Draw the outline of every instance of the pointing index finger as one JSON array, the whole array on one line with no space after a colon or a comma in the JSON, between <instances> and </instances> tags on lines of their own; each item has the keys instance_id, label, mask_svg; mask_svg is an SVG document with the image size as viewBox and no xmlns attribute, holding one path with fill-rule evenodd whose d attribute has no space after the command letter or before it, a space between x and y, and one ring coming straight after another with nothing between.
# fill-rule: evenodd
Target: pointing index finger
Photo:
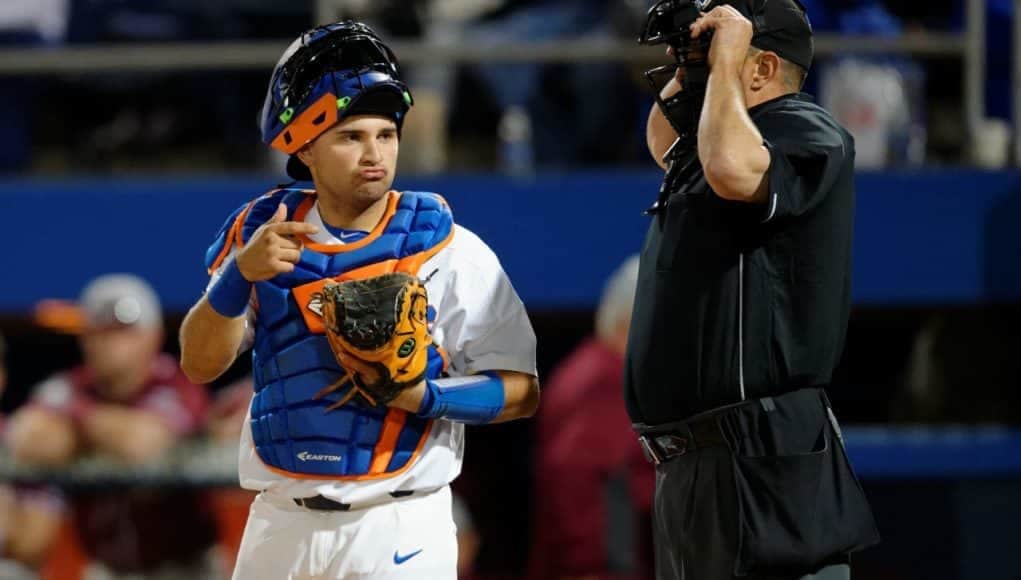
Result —
<instances>
[{"instance_id":1,"label":"pointing index finger","mask_svg":"<svg viewBox=\"0 0 1021 580\"><path fill-rule=\"evenodd\" d=\"M287 221L270 225L268 228L275 233L282 235L307 234L314 234L319 231L318 227L312 224L301 222Z\"/></svg>"}]
</instances>

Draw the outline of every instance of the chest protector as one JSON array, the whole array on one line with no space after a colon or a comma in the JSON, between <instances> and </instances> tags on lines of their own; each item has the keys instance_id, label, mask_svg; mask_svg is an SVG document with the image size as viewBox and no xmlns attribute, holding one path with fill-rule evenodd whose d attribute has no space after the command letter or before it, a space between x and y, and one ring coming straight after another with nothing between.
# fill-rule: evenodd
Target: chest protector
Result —
<instances>
[{"instance_id":1,"label":"chest protector","mask_svg":"<svg viewBox=\"0 0 1021 580\"><path fill-rule=\"evenodd\" d=\"M325 409L347 393L349 386L318 399L316 393L341 379L345 374L333 355L324 333L319 292L327 279L343 281L399 271L426 278L430 272L419 272L422 264L450 242L455 231L451 211L437 194L417 192L391 193L383 220L366 238L350 244L317 244L305 238L300 261L292 272L255 284L255 338L252 362L255 395L251 405L251 429L258 457L272 470L292 477L360 480L392 476L411 466L424 445L432 422L399 409L372 407L358 397L329 413ZM269 193L234 212L206 256L210 270L217 268L231 249L241 247L283 202L288 207L288 221L301 221L315 202L314 192L284 188ZM437 378L445 371L447 356L435 345L430 347L427 378Z\"/></svg>"}]
</instances>

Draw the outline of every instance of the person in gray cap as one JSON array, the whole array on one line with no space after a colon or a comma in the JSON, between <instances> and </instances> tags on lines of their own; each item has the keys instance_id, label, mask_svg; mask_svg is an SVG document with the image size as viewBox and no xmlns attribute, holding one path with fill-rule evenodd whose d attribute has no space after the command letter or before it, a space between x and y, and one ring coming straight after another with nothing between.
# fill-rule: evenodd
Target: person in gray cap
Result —
<instances>
[{"instance_id":1,"label":"person in gray cap","mask_svg":"<svg viewBox=\"0 0 1021 580\"><path fill-rule=\"evenodd\" d=\"M174 357L161 352L164 339L163 320L158 296L146 282L133 275L114 274L97 277L86 286L77 303L78 324L64 325L67 331L76 325L84 364L52 376L33 388L28 403L13 415L7 439L14 457L25 463L52 466L66 465L85 454L103 455L131 466L157 460L179 441L202 430L208 406L207 390L187 380ZM215 566L208 553L215 540L215 525L196 495L190 492L120 489L106 493L75 496L71 502L82 545L94 563L87 578L148 577L172 570L187 578L212 578Z\"/></svg>"},{"instance_id":2,"label":"person in gray cap","mask_svg":"<svg viewBox=\"0 0 1021 580\"><path fill-rule=\"evenodd\" d=\"M654 514L657 577L665 579L837 580L849 578L849 554L879 541L869 505L845 455L839 428L825 392L842 352L849 314L854 197L854 141L848 132L800 89L813 60L812 28L799 0L660 0L650 10L640 42L666 45L674 63L647 72L650 81L667 78L647 123L648 149L665 172L642 253L625 367L625 400L641 445L657 469Z\"/></svg>"},{"instance_id":3,"label":"person in gray cap","mask_svg":"<svg viewBox=\"0 0 1021 580\"><path fill-rule=\"evenodd\" d=\"M13 416L9 438L14 452L22 461L59 466L70 461L78 450L103 452L126 461L137 463L160 454L176 441L175 429L167 420L153 421L144 401L152 388L162 384L172 385L176 400L178 391L193 391L202 402L206 399L204 391L187 382L173 358L160 353L164 338L162 315L158 298L150 286L138 277L125 274L111 274L94 279L84 288L77 303L79 320L76 325L84 364L75 369L52 376L34 389L29 404ZM182 409L164 410L160 414L184 427L187 421L181 418L192 414Z\"/></svg>"}]
</instances>

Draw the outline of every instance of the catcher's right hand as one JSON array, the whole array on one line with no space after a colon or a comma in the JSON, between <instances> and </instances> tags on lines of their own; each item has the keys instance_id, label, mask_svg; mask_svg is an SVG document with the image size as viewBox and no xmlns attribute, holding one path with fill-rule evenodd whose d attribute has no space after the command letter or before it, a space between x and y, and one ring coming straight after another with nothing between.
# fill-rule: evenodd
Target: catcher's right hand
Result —
<instances>
[{"instance_id":1,"label":"catcher's right hand","mask_svg":"<svg viewBox=\"0 0 1021 580\"><path fill-rule=\"evenodd\" d=\"M367 279L325 284L322 293L322 310L327 339L336 358L348 374L345 378L318 392L317 398L337 390L349 382L353 384L348 394L327 409L334 409L344 404L358 393L372 405L386 405L403 391L416 385L425 378L428 360L428 348L433 342L427 326L428 297L425 287L418 278L404 273L391 273Z\"/></svg>"},{"instance_id":2,"label":"catcher's right hand","mask_svg":"<svg viewBox=\"0 0 1021 580\"><path fill-rule=\"evenodd\" d=\"M292 272L301 255L302 245L297 236L315 234L318 230L317 226L303 222L286 221L287 206L281 203L269 221L259 227L239 251L236 259L237 265L243 277L251 283L270 279L279 274Z\"/></svg>"}]
</instances>

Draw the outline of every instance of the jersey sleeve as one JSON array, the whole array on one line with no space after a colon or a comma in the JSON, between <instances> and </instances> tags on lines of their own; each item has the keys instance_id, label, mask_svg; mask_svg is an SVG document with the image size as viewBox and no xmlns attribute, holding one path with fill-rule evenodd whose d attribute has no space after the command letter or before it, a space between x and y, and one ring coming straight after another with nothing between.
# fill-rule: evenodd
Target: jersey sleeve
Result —
<instances>
[{"instance_id":1,"label":"jersey sleeve","mask_svg":"<svg viewBox=\"0 0 1021 580\"><path fill-rule=\"evenodd\" d=\"M770 165L768 171L768 192L765 222L787 218L796 218L809 213L823 201L842 171L849 170L845 164L853 163L854 151L850 136L845 140L843 133L819 113L808 115L781 111L760 123L765 145L770 155Z\"/></svg>"},{"instance_id":2,"label":"jersey sleeve","mask_svg":"<svg viewBox=\"0 0 1021 580\"><path fill-rule=\"evenodd\" d=\"M473 233L463 227L457 227L453 247L446 266L450 269L444 294L438 309L436 326L443 329L442 345L450 355L452 372L460 376L490 370L513 371L536 375L536 338L524 306L493 251Z\"/></svg>"}]
</instances>

